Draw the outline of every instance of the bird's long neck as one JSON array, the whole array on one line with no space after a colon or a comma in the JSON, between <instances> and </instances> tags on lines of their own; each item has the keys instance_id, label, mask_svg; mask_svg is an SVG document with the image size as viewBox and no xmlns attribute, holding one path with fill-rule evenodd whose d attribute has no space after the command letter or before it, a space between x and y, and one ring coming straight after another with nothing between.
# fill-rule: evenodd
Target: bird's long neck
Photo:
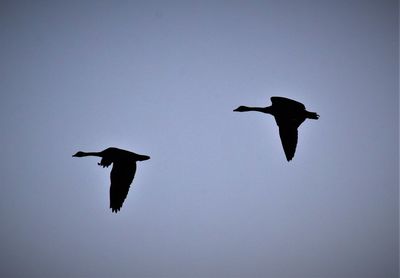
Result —
<instances>
[{"instance_id":1,"label":"bird's long neck","mask_svg":"<svg viewBox=\"0 0 400 278\"><path fill-rule=\"evenodd\" d=\"M81 156L93 156L102 157L102 153L100 152L82 152Z\"/></svg>"},{"instance_id":2,"label":"bird's long neck","mask_svg":"<svg viewBox=\"0 0 400 278\"><path fill-rule=\"evenodd\" d=\"M271 107L253 107L241 106L240 112L256 111L259 112L265 113L272 114Z\"/></svg>"}]
</instances>

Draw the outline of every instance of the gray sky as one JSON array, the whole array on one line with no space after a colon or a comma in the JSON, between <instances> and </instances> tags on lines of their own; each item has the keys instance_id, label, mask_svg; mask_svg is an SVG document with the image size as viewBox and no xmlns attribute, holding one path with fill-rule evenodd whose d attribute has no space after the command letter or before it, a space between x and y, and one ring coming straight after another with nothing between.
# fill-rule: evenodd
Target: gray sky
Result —
<instances>
[{"instance_id":1,"label":"gray sky","mask_svg":"<svg viewBox=\"0 0 400 278\"><path fill-rule=\"evenodd\" d=\"M399 178L398 1L281 1L0 1L0 14L1 167L0 222L0 277L333 277L398 277ZM120 213L114 215L109 208L109 170L97 166L98 158L71 158L76 151L100 151L111 145L151 156L151 160L140 162L134 183ZM286 162L274 118L260 113L233 113L238 105L267 106L274 95L297 99L322 117L317 121L308 120L299 128L299 142L293 162Z\"/></svg>"}]
</instances>

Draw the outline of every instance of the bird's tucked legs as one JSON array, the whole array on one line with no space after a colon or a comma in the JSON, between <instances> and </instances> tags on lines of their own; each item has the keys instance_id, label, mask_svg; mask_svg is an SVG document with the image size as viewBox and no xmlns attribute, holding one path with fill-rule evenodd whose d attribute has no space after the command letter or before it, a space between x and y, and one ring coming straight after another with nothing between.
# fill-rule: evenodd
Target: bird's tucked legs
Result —
<instances>
[{"instance_id":1,"label":"bird's tucked legs","mask_svg":"<svg viewBox=\"0 0 400 278\"><path fill-rule=\"evenodd\" d=\"M113 162L104 158L103 157L100 163L98 163L98 165L104 167L102 168L106 167L109 167L112 163Z\"/></svg>"}]
</instances>

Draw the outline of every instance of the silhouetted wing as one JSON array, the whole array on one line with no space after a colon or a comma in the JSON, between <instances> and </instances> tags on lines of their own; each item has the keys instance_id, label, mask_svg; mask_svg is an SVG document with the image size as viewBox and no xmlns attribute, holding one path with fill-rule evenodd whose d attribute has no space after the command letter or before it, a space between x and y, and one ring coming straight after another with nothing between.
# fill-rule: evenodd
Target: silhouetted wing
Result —
<instances>
[{"instance_id":1,"label":"silhouetted wing","mask_svg":"<svg viewBox=\"0 0 400 278\"><path fill-rule=\"evenodd\" d=\"M135 175L136 169L136 162L126 163L118 163L114 162L112 170L110 176L111 181L110 192L110 207L113 212L118 212L121 208L123 203L126 198L131 184Z\"/></svg>"},{"instance_id":2,"label":"silhouetted wing","mask_svg":"<svg viewBox=\"0 0 400 278\"><path fill-rule=\"evenodd\" d=\"M274 96L275 97L271 97L271 101L273 105L277 106L286 107L290 107L293 109L305 110L305 106L301 103L294 100L282 97L278 97Z\"/></svg>"},{"instance_id":3,"label":"silhouetted wing","mask_svg":"<svg viewBox=\"0 0 400 278\"><path fill-rule=\"evenodd\" d=\"M279 132L282 144L287 160L288 161L290 161L294 156L296 149L298 138L298 134L297 127L289 125L280 125L279 128Z\"/></svg>"}]
</instances>

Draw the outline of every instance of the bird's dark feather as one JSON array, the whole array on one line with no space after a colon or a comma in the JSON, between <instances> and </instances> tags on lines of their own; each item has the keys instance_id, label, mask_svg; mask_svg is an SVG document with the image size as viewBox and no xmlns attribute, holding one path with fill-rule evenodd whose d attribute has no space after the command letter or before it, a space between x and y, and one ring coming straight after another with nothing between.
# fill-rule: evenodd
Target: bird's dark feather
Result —
<instances>
[{"instance_id":1,"label":"bird's dark feather","mask_svg":"<svg viewBox=\"0 0 400 278\"><path fill-rule=\"evenodd\" d=\"M296 149L298 138L298 134L297 127L288 125L280 125L279 128L279 132L282 144L285 154L287 161L290 161L294 156Z\"/></svg>"},{"instance_id":2,"label":"bird's dark feather","mask_svg":"<svg viewBox=\"0 0 400 278\"><path fill-rule=\"evenodd\" d=\"M275 97L271 97L271 101L274 106L279 107L284 107L301 110L305 110L305 108L304 104L301 103L294 100L283 97L279 97L273 96Z\"/></svg>"},{"instance_id":3,"label":"bird's dark feather","mask_svg":"<svg viewBox=\"0 0 400 278\"><path fill-rule=\"evenodd\" d=\"M123 203L126 198L131 184L134 178L136 170L136 162L126 163L122 163L114 162L112 170L110 176L111 183L110 190L110 207L114 213L115 212L119 211Z\"/></svg>"}]
</instances>

